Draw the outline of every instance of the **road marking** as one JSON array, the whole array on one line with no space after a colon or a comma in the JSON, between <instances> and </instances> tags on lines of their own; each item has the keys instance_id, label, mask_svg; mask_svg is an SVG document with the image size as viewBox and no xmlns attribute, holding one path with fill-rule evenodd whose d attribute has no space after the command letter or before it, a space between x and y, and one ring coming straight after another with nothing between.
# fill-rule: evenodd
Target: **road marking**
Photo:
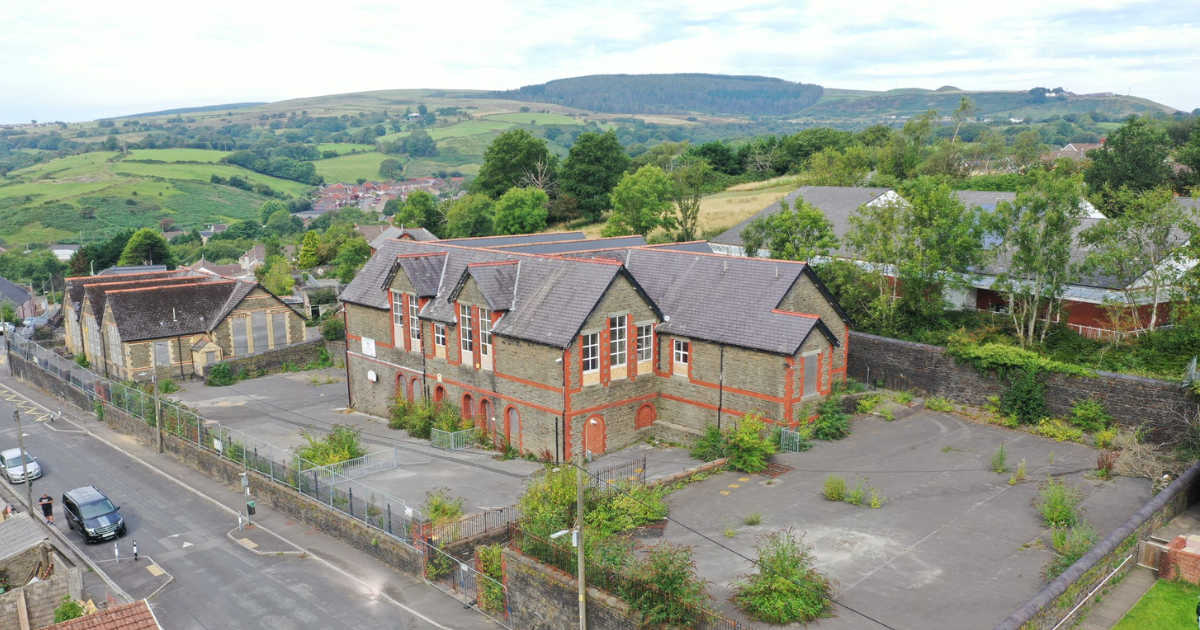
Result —
<instances>
[{"instance_id":1,"label":"road marking","mask_svg":"<svg viewBox=\"0 0 1200 630\"><path fill-rule=\"evenodd\" d=\"M183 545L182 544L182 548L186 548L190 546L193 546L193 543L187 542L185 541Z\"/></svg>"},{"instance_id":2,"label":"road marking","mask_svg":"<svg viewBox=\"0 0 1200 630\"><path fill-rule=\"evenodd\" d=\"M739 478L738 481L743 482L749 482L750 480L750 478L746 477L741 477L743 478Z\"/></svg>"},{"instance_id":3,"label":"road marking","mask_svg":"<svg viewBox=\"0 0 1200 630\"><path fill-rule=\"evenodd\" d=\"M728 495L732 494L727 490L723 490L719 492L719 494L728 496Z\"/></svg>"},{"instance_id":4,"label":"road marking","mask_svg":"<svg viewBox=\"0 0 1200 630\"><path fill-rule=\"evenodd\" d=\"M239 538L239 542L251 549L257 548L259 546L248 538Z\"/></svg>"},{"instance_id":5,"label":"road marking","mask_svg":"<svg viewBox=\"0 0 1200 630\"><path fill-rule=\"evenodd\" d=\"M152 564L146 567L147 569L153 576L158 577L162 576L165 572L155 564Z\"/></svg>"},{"instance_id":6,"label":"road marking","mask_svg":"<svg viewBox=\"0 0 1200 630\"><path fill-rule=\"evenodd\" d=\"M733 489L737 489L740 488L740 484L729 484L728 487Z\"/></svg>"}]
</instances>

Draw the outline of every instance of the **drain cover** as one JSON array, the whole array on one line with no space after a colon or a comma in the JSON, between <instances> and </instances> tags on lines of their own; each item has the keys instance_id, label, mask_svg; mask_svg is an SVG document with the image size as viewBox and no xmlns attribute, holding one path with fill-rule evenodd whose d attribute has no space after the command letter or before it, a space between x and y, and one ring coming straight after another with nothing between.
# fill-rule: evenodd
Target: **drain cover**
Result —
<instances>
[{"instance_id":1,"label":"drain cover","mask_svg":"<svg viewBox=\"0 0 1200 630\"><path fill-rule=\"evenodd\" d=\"M785 473L793 470L793 467L780 464L773 463L768 464L767 468L760 472L759 475L773 479L779 477Z\"/></svg>"}]
</instances>

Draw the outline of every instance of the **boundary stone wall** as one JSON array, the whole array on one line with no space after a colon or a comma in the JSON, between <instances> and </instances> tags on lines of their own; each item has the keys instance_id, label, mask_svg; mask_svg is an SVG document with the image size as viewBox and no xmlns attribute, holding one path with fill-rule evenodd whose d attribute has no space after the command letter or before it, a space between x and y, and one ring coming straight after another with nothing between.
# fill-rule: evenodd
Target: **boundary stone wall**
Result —
<instances>
[{"instance_id":1,"label":"boundary stone wall","mask_svg":"<svg viewBox=\"0 0 1200 630\"><path fill-rule=\"evenodd\" d=\"M578 582L574 577L536 561L506 546L503 551L506 580L511 608L510 626L524 630L560 630L577 627L579 623L578 594ZM641 616L620 599L589 586L588 590L587 627L608 630L636 630L641 627L638 621Z\"/></svg>"},{"instance_id":2,"label":"boundary stone wall","mask_svg":"<svg viewBox=\"0 0 1200 630\"><path fill-rule=\"evenodd\" d=\"M318 361L320 350L326 348L326 342L322 339L315 339L277 349L225 360L205 367L202 374L206 380L215 365L228 365L234 375L244 372L259 373L257 372L273 373L280 372L283 364L287 363L301 368L311 362ZM337 354L332 350L328 350L331 360Z\"/></svg>"},{"instance_id":3,"label":"boundary stone wall","mask_svg":"<svg viewBox=\"0 0 1200 630\"><path fill-rule=\"evenodd\" d=\"M0 628L14 629L23 627L17 599L24 599L27 615L27 620L30 628L40 628L54 624L54 611L62 602L63 597L68 596L77 599L83 596L83 579L81 569L72 567L53 576L48 580L35 583L0 594Z\"/></svg>"},{"instance_id":4,"label":"boundary stone wall","mask_svg":"<svg viewBox=\"0 0 1200 630\"><path fill-rule=\"evenodd\" d=\"M998 378L981 374L972 366L959 363L941 347L904 341L852 331L850 346L849 376L865 382L880 382L889 389L915 389L932 396L941 396L962 404L984 406L990 396L999 396L1003 388ZM1135 376L1097 371L1095 377L1081 377L1052 373L1046 375L1045 399L1055 415L1068 415L1074 403L1091 398L1099 400L1120 424L1130 427L1145 425L1162 438L1169 439L1200 411L1200 406L1190 398L1185 388L1178 383Z\"/></svg>"}]
</instances>

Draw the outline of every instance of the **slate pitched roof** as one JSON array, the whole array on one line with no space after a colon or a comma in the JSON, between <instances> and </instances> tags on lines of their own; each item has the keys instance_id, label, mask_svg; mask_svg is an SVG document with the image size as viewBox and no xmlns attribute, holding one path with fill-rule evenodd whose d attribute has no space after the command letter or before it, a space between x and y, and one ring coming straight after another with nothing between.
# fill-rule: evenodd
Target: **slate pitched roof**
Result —
<instances>
[{"instance_id":1,"label":"slate pitched roof","mask_svg":"<svg viewBox=\"0 0 1200 630\"><path fill-rule=\"evenodd\" d=\"M9 302L18 307L33 298L29 291L14 283L0 276L0 302Z\"/></svg>"},{"instance_id":2,"label":"slate pitched roof","mask_svg":"<svg viewBox=\"0 0 1200 630\"><path fill-rule=\"evenodd\" d=\"M417 241L434 241L439 239L433 234L424 228L401 227L381 225L377 226L359 226L355 229L367 240L373 249L378 249L385 240L407 238Z\"/></svg>"},{"instance_id":3,"label":"slate pitched roof","mask_svg":"<svg viewBox=\"0 0 1200 630\"><path fill-rule=\"evenodd\" d=\"M490 310L497 311L506 311L512 308L517 279L519 275L521 260L515 260L496 263L481 263L469 264L460 277L456 286L448 298L451 302L456 300L459 293L465 285L468 277L473 278L486 301Z\"/></svg>"},{"instance_id":4,"label":"slate pitched roof","mask_svg":"<svg viewBox=\"0 0 1200 630\"><path fill-rule=\"evenodd\" d=\"M29 512L25 512L13 515L8 519L0 522L0 562L39 545L48 538L42 529L33 519ZM9 576L14 578L26 576Z\"/></svg>"},{"instance_id":5,"label":"slate pitched roof","mask_svg":"<svg viewBox=\"0 0 1200 630\"><path fill-rule=\"evenodd\" d=\"M689 241L691 242L661 244L657 245L647 245L644 249L677 251L679 252L702 253L708 254L713 253L712 249L706 241Z\"/></svg>"},{"instance_id":6,"label":"slate pitched roof","mask_svg":"<svg viewBox=\"0 0 1200 630\"><path fill-rule=\"evenodd\" d=\"M821 210L832 225L835 233L839 238L843 237L850 227L849 219L861 206L877 199L893 190L888 188L804 186L784 196L791 208L795 208L798 197ZM742 246L741 232L755 219L776 214L782 209L780 202L775 202L716 237L711 242L725 245Z\"/></svg>"},{"instance_id":7,"label":"slate pitched roof","mask_svg":"<svg viewBox=\"0 0 1200 630\"><path fill-rule=\"evenodd\" d=\"M257 283L226 280L117 290L107 292L108 305L123 342L204 333L210 331L247 295L256 287Z\"/></svg>"},{"instance_id":8,"label":"slate pitched roof","mask_svg":"<svg viewBox=\"0 0 1200 630\"><path fill-rule=\"evenodd\" d=\"M82 286L82 300L76 304L77 312L77 317L82 317L82 302L86 300L90 304L93 316L99 321L103 314L107 292L115 289L142 288L152 286L166 286L180 284L190 284L207 281L210 276L186 272L174 272L169 276L145 278L138 274L133 274L126 276L110 276L110 278L118 281L89 283Z\"/></svg>"},{"instance_id":9,"label":"slate pitched roof","mask_svg":"<svg viewBox=\"0 0 1200 630\"><path fill-rule=\"evenodd\" d=\"M122 282L187 275L186 272L161 270L124 274L107 274L111 269L94 276L66 278L66 290L67 298L74 306L78 318L79 308L84 297L85 288L93 284Z\"/></svg>"},{"instance_id":10,"label":"slate pitched roof","mask_svg":"<svg viewBox=\"0 0 1200 630\"><path fill-rule=\"evenodd\" d=\"M593 239L571 240L546 243L495 246L489 248L502 251L528 253L533 254L558 254L615 248L645 246L647 241L640 235Z\"/></svg>"},{"instance_id":11,"label":"slate pitched roof","mask_svg":"<svg viewBox=\"0 0 1200 630\"><path fill-rule=\"evenodd\" d=\"M479 248L497 247L501 246L556 242L561 241L577 241L587 239L586 235L580 231L560 232L471 238L457 239L447 239L439 242L450 244Z\"/></svg>"},{"instance_id":12,"label":"slate pitched roof","mask_svg":"<svg viewBox=\"0 0 1200 630\"><path fill-rule=\"evenodd\" d=\"M45 630L162 630L147 601L143 599L129 604L107 608L86 616L48 626Z\"/></svg>"}]
</instances>

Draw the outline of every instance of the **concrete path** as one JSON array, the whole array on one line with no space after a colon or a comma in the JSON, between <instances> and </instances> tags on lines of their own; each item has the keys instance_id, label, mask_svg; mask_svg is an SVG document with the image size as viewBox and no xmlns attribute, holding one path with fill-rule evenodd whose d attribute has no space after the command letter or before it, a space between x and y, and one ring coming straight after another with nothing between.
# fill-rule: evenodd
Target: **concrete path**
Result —
<instances>
[{"instance_id":1,"label":"concrete path","mask_svg":"<svg viewBox=\"0 0 1200 630\"><path fill-rule=\"evenodd\" d=\"M1081 630L1108 630L1114 627L1121 619L1157 581L1157 572L1141 567L1135 567L1125 578L1103 596L1100 602L1091 608L1083 622L1077 628Z\"/></svg>"}]
</instances>

